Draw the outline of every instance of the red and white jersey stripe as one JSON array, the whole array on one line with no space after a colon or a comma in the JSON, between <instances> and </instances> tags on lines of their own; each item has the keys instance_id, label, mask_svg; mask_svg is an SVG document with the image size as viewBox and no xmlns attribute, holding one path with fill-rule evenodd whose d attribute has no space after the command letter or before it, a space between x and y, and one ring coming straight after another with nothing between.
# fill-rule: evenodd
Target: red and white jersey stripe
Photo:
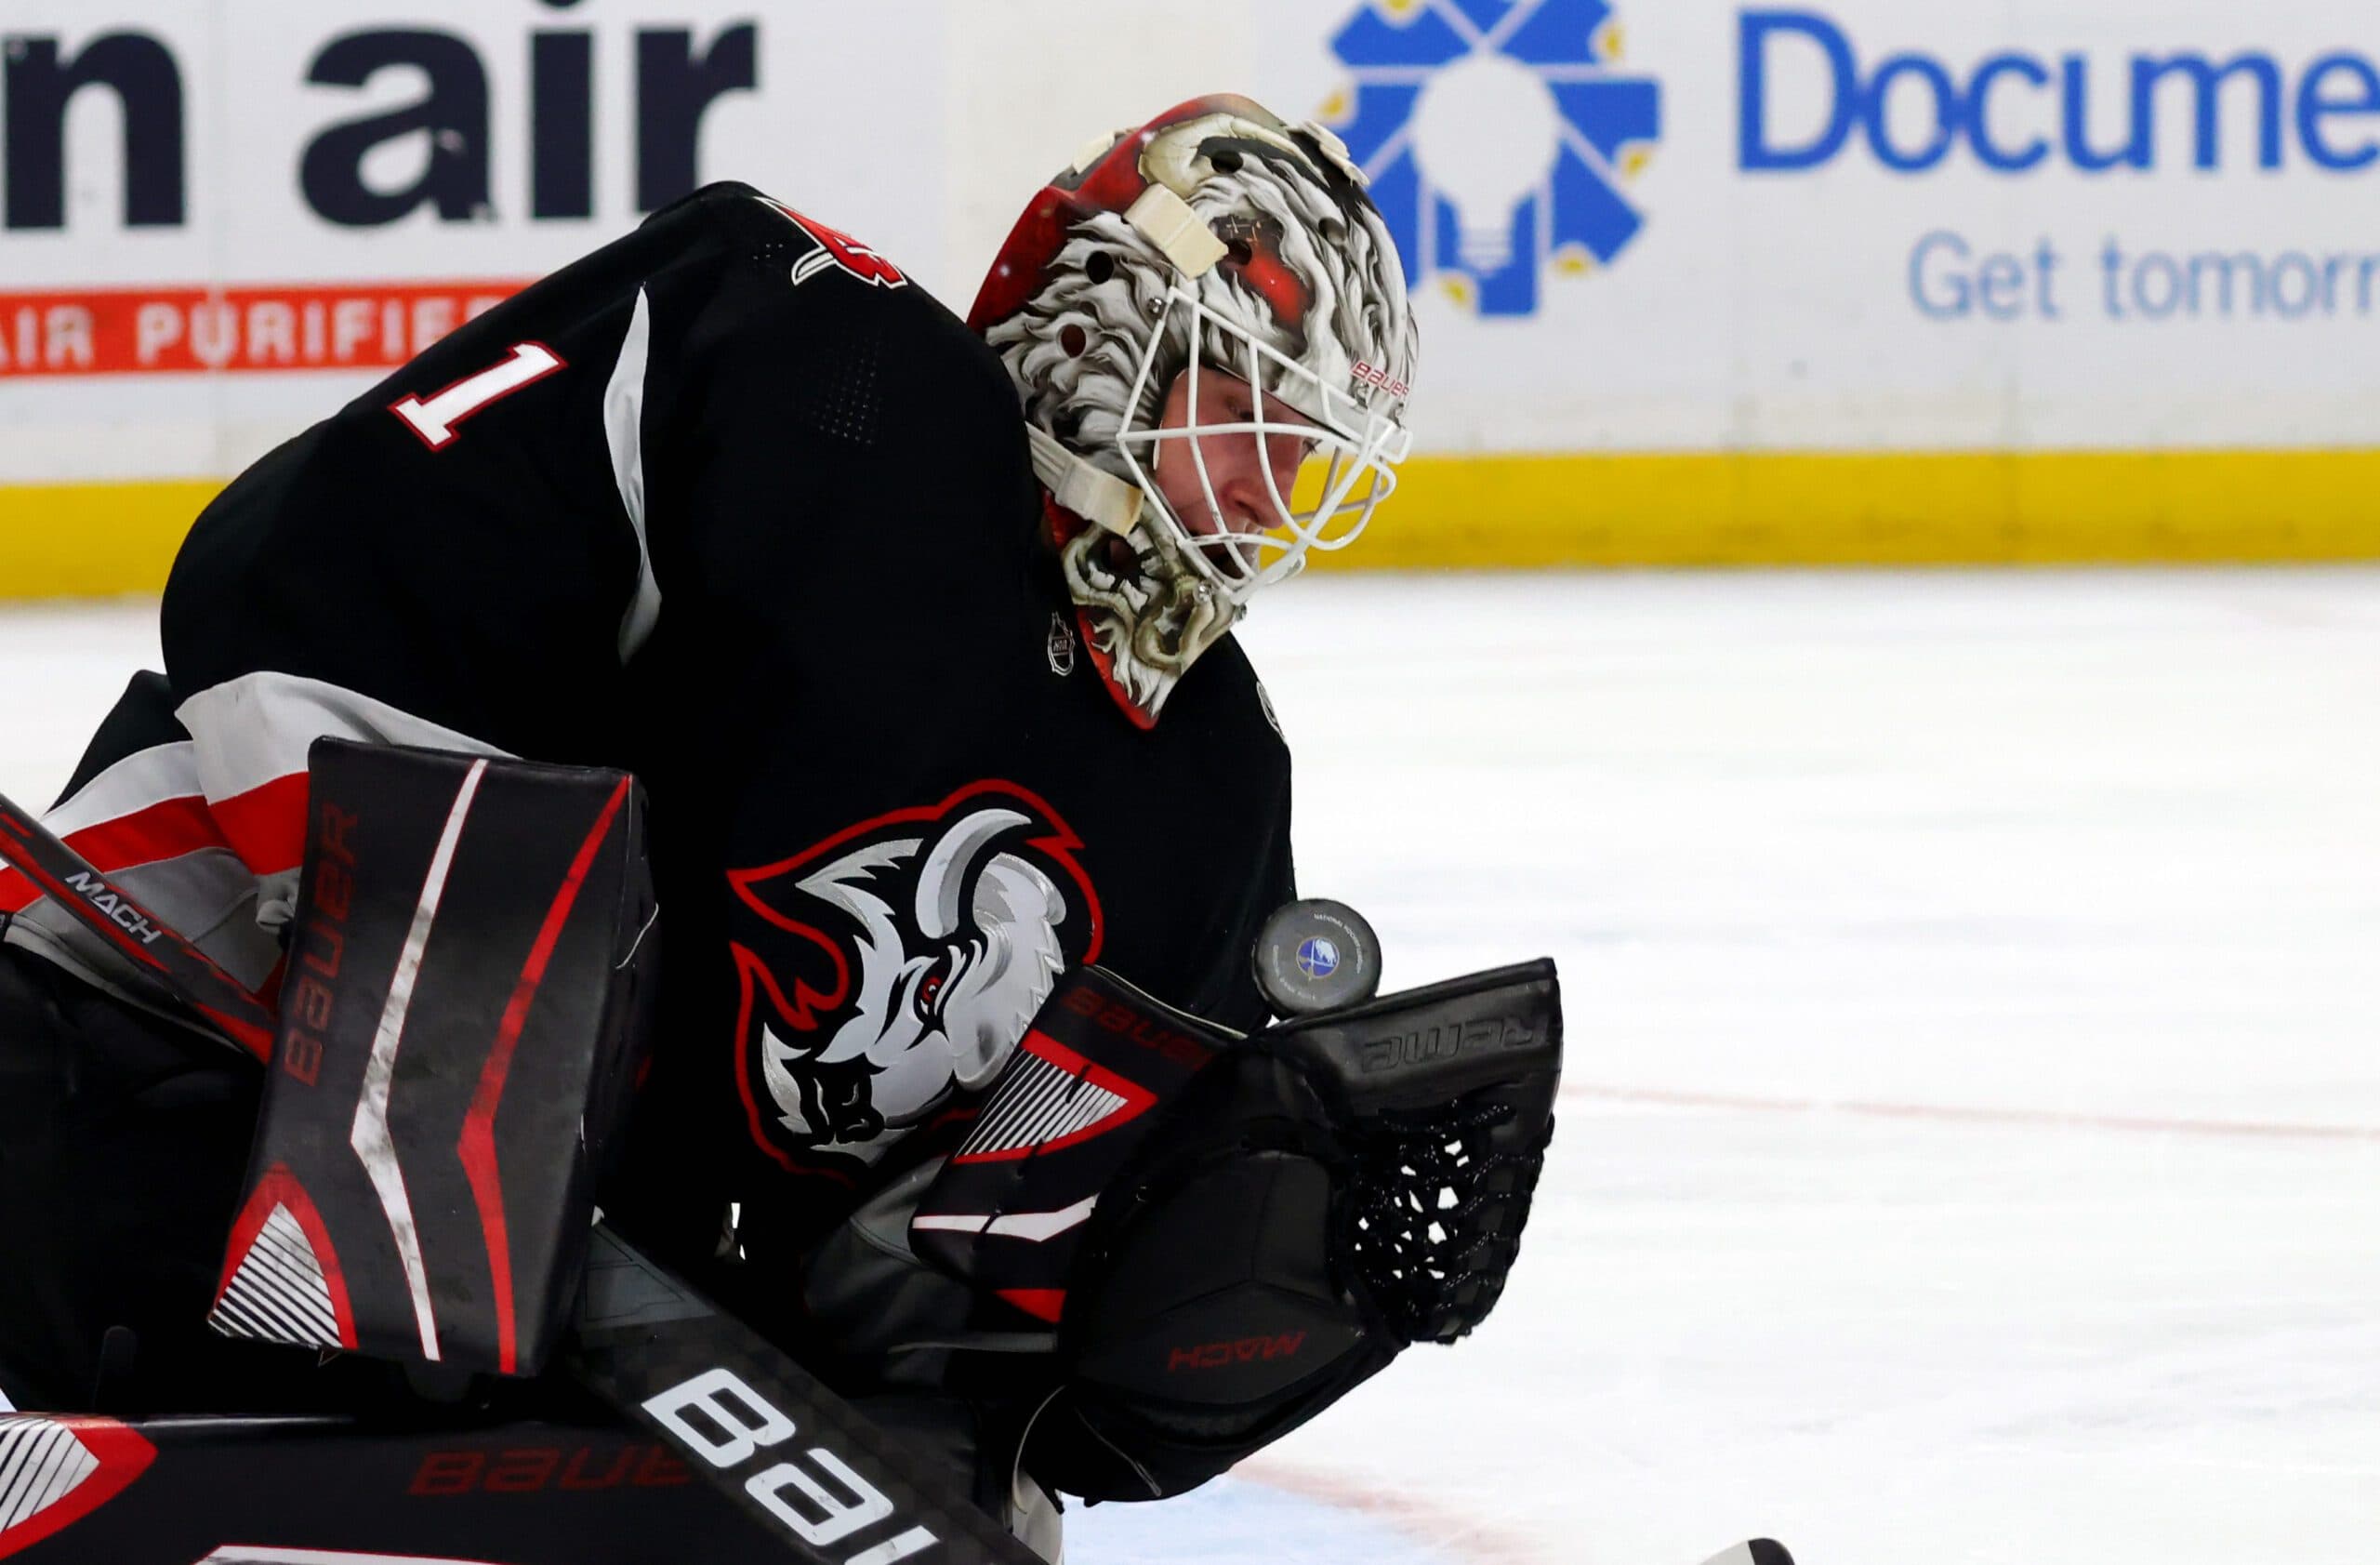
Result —
<instances>
[{"instance_id":1,"label":"red and white jersey stripe","mask_svg":"<svg viewBox=\"0 0 2380 1565\"><path fill-rule=\"evenodd\" d=\"M281 957L276 932L293 910L305 839L308 749L320 737L422 746L481 754L503 754L490 745L359 693L325 682L267 670L224 682L184 700L174 714L188 737L138 750L114 761L46 814L45 824L140 903L254 991L267 993ZM0 870L0 913L18 915L7 937L104 984L126 974L125 959L42 898L22 874Z\"/></svg>"},{"instance_id":2,"label":"red and white jersey stripe","mask_svg":"<svg viewBox=\"0 0 2380 1565\"><path fill-rule=\"evenodd\" d=\"M271 877L298 869L302 861L305 831L307 752L316 739L327 736L366 743L408 745L487 755L504 754L495 747L359 693L326 682L267 670L227 681L185 699L175 713L192 738L197 773L212 815L229 844L257 876Z\"/></svg>"}]
</instances>

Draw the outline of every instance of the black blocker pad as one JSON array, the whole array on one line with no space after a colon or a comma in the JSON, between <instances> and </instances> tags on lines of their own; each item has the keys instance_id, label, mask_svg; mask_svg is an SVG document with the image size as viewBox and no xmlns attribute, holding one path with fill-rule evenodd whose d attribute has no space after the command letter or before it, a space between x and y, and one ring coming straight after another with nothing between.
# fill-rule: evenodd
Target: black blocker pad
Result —
<instances>
[{"instance_id":1,"label":"black blocker pad","mask_svg":"<svg viewBox=\"0 0 2380 1565\"><path fill-rule=\"evenodd\" d=\"M211 1325L222 1333L485 1373L535 1375L555 1349L584 1267L597 1169L626 1103L653 983L654 900L645 859L644 805L638 784L623 773L324 739L311 748L307 849L269 1082Z\"/></svg>"}]
</instances>

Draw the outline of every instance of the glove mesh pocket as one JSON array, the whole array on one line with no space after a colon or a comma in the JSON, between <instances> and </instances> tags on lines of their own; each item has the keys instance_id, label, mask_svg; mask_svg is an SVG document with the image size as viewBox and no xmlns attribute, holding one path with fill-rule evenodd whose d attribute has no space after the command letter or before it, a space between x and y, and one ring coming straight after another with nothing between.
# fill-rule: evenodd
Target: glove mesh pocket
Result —
<instances>
[{"instance_id":1,"label":"glove mesh pocket","mask_svg":"<svg viewBox=\"0 0 2380 1565\"><path fill-rule=\"evenodd\" d=\"M1350 1135L1355 1174L1339 1236L1344 1264L1365 1285L1393 1328L1408 1340L1449 1343L1466 1335L1492 1310L1513 1265L1552 1131L1551 1116L1540 1119L1534 1137L1519 1128L1529 1119L1493 1092L1474 1095L1441 1109L1382 1112Z\"/></svg>"}]
</instances>

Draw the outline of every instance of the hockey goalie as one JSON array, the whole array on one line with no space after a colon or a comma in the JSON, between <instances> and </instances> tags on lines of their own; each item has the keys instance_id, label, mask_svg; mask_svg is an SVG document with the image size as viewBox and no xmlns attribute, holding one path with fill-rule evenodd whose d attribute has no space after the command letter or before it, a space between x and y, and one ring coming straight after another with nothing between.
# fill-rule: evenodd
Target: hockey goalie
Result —
<instances>
[{"instance_id":1,"label":"hockey goalie","mask_svg":"<svg viewBox=\"0 0 2380 1565\"><path fill-rule=\"evenodd\" d=\"M1055 1555L1054 1493L1157 1500L1199 1483L1316 1413L1416 1341L1452 1340L1494 1302L1550 1128L1551 970L1525 980L1529 1022L1418 1011L1438 1032L1279 1027L1249 962L1265 917L1292 900L1289 753L1233 629L1259 593L1357 537L1395 484L1417 344L1397 256L1361 177L1329 132L1216 96L1092 142L1025 207L963 322L866 244L744 185L712 184L475 320L245 472L197 520L164 594L162 672L140 674L102 723L48 827L281 1017L270 1070L194 1038L189 1013L20 871L0 877L0 1397L45 1412L342 1412L491 1393L424 1377L421 1359L481 1369L532 1404L547 1305L575 1287L586 1247L490 1194L533 1163L842 1392L1044 1554ZM376 1262L335 1255L343 1181L381 1227L394 1312L365 1320ZM335 826L377 822L406 869L384 908ZM281 1095L350 1081L333 1139L288 1129ZM496 1285L442 1283L441 1233L466 1223ZM433 1113L435 1039L470 1034L474 1075ZM509 1106L566 1068L575 1083L541 1130ZM361 1004L323 975L383 970ZM412 1373L376 1379L362 1361L412 1356ZM408 1148L443 1113L436 1157Z\"/></svg>"}]
</instances>

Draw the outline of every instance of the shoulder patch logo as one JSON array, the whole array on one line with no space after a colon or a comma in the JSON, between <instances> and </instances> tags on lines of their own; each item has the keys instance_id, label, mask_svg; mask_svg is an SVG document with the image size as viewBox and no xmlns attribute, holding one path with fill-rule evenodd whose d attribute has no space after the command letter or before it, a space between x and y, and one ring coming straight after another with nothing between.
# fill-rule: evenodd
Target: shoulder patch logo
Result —
<instances>
[{"instance_id":1,"label":"shoulder patch logo","mask_svg":"<svg viewBox=\"0 0 2380 1565\"><path fill-rule=\"evenodd\" d=\"M731 948L741 986L736 1045L739 1089L754 1140L787 1170L851 1176L945 1108L959 1091L986 1087L1009 1059L1065 969L1096 961L1103 938L1103 909L1078 855L1082 842L1045 802L1013 783L986 779L929 806L891 812L853 827L785 861L729 874L737 903Z\"/></svg>"},{"instance_id":2,"label":"shoulder patch logo","mask_svg":"<svg viewBox=\"0 0 2380 1565\"><path fill-rule=\"evenodd\" d=\"M1260 679L1255 681L1255 691L1260 707L1266 721L1276 734L1286 741L1286 736L1276 711L1270 698L1268 690Z\"/></svg>"},{"instance_id":3,"label":"shoulder patch logo","mask_svg":"<svg viewBox=\"0 0 2380 1565\"><path fill-rule=\"evenodd\" d=\"M838 270L868 285L892 288L906 286L907 281L903 272L871 247L833 228L773 200L765 204L787 219L814 244L814 248L796 259L790 270L790 281L798 286L828 270Z\"/></svg>"}]
</instances>

